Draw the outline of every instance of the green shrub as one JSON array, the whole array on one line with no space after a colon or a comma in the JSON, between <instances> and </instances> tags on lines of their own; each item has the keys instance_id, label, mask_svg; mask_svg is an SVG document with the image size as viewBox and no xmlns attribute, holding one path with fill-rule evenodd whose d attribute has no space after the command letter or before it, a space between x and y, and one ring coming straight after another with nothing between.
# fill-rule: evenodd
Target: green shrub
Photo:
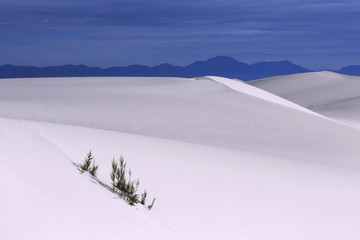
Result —
<instances>
[{"instance_id":1,"label":"green shrub","mask_svg":"<svg viewBox=\"0 0 360 240\"><path fill-rule=\"evenodd\" d=\"M143 205L147 204L146 203L146 201L147 193L145 189L143 193L141 193L141 198L140 203Z\"/></svg>"},{"instance_id":2,"label":"green shrub","mask_svg":"<svg viewBox=\"0 0 360 240\"><path fill-rule=\"evenodd\" d=\"M157 198L154 198L151 204L151 205L148 206L148 209L151 210L153 206L156 199Z\"/></svg>"},{"instance_id":3,"label":"green shrub","mask_svg":"<svg viewBox=\"0 0 360 240\"><path fill-rule=\"evenodd\" d=\"M93 156L91 150L90 150L85 159L82 165L81 163L78 167L79 168L81 173L88 172L95 178L97 177L98 164L97 166L95 163L95 161Z\"/></svg>"},{"instance_id":4,"label":"green shrub","mask_svg":"<svg viewBox=\"0 0 360 240\"><path fill-rule=\"evenodd\" d=\"M110 177L112 181L112 188L113 192L117 194L118 196L122 198L129 204L133 206L134 205L138 203L139 203L139 196L137 193L139 185L139 180L133 180L131 179L132 175L132 172L130 168L127 172L126 168L126 164L127 164L122 156L121 156L118 163L113 158L112 165L112 171L110 175ZM126 172L128 175L128 180L126 177Z\"/></svg>"},{"instance_id":5,"label":"green shrub","mask_svg":"<svg viewBox=\"0 0 360 240\"><path fill-rule=\"evenodd\" d=\"M83 164L80 164L79 166L81 173L82 173L86 172L90 170L91 163L94 158L92 155L91 150L90 150L85 159Z\"/></svg>"},{"instance_id":6,"label":"green shrub","mask_svg":"<svg viewBox=\"0 0 360 240\"><path fill-rule=\"evenodd\" d=\"M94 156L90 150L83 163L84 164L76 165L79 169L81 173L88 172L92 175L97 182L102 186L116 194L121 198L125 200L129 205L133 206L139 203L145 206L147 194L146 190L139 195L138 190L140 182L139 179L135 180L132 180L132 173L131 169L127 170L126 167L127 164L122 156L120 157L119 161L112 160L112 170L110 176L112 182L111 186L107 185L97 178L98 165L95 164ZM155 202L155 198L154 198L151 205L147 206L148 209L151 210Z\"/></svg>"},{"instance_id":7,"label":"green shrub","mask_svg":"<svg viewBox=\"0 0 360 240\"><path fill-rule=\"evenodd\" d=\"M95 164L95 160L93 163L92 161L92 166L89 170L89 172L92 176L96 178L97 177L97 173L98 165Z\"/></svg>"}]
</instances>

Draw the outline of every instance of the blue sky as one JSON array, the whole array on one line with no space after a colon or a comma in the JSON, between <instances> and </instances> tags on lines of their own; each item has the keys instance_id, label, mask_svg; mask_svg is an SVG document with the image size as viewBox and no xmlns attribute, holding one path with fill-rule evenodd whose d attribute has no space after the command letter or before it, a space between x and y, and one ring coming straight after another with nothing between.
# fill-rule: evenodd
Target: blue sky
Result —
<instances>
[{"instance_id":1,"label":"blue sky","mask_svg":"<svg viewBox=\"0 0 360 240\"><path fill-rule=\"evenodd\" d=\"M166 62L176 65L186 65L196 60L203 60L220 55L232 56L242 62L251 63L261 61L288 60L312 69L335 69L352 64L360 64L360 1L344 0L331 1L327 0L270 0L266 1L230 0L226 1L216 0L117 0L65 0L61 1L43 0L0 0L0 64L33 65L38 66L72 64L82 64L105 67L135 64L154 65Z\"/></svg>"}]
</instances>

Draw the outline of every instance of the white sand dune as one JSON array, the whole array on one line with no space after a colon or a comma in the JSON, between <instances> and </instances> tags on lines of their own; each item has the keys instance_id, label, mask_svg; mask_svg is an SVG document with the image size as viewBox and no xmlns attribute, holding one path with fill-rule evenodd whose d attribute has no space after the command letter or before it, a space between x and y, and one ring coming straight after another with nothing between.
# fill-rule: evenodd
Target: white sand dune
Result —
<instances>
[{"instance_id":1,"label":"white sand dune","mask_svg":"<svg viewBox=\"0 0 360 240\"><path fill-rule=\"evenodd\" d=\"M360 160L360 130L331 120L279 97L241 82L215 77L195 79L171 78L68 78L6 79L0 80L0 161L2 168L0 179L0 239L112 239L116 238L137 239L301 239L357 239L360 235L360 193ZM109 184L112 157L123 154L135 176L140 178L140 186L148 190L150 197L158 198L151 212L140 206L132 208L86 176L80 174L71 162L81 163L90 148L99 164L99 178Z\"/></svg>"},{"instance_id":2,"label":"white sand dune","mask_svg":"<svg viewBox=\"0 0 360 240\"><path fill-rule=\"evenodd\" d=\"M224 85L232 89L241 93L256 97L285 106L298 110L313 114L317 114L316 113L305 108L299 105L285 99L256 87L254 87L237 79L231 79L215 76L210 76L206 77L201 77L196 79L209 79L215 81Z\"/></svg>"},{"instance_id":3,"label":"white sand dune","mask_svg":"<svg viewBox=\"0 0 360 240\"><path fill-rule=\"evenodd\" d=\"M360 127L360 77L349 76L326 71L321 72L307 73L275 77L248 82L249 84L273 93L323 115L349 123L354 125Z\"/></svg>"}]
</instances>

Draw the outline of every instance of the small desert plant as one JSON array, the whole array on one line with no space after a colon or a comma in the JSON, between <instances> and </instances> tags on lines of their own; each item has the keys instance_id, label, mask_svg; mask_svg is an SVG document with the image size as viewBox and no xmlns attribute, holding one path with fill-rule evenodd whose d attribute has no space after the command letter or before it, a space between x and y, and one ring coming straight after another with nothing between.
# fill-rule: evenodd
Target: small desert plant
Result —
<instances>
[{"instance_id":1,"label":"small desert plant","mask_svg":"<svg viewBox=\"0 0 360 240\"><path fill-rule=\"evenodd\" d=\"M81 164L78 166L80 170L81 173L88 172L94 177L96 178L97 176L98 165L95 164L95 161L93 156L91 150L90 150L85 159L83 164Z\"/></svg>"},{"instance_id":2,"label":"small desert plant","mask_svg":"<svg viewBox=\"0 0 360 240\"><path fill-rule=\"evenodd\" d=\"M143 205L147 204L146 203L146 201L147 193L145 189L143 193L141 193L141 198L140 203Z\"/></svg>"},{"instance_id":3,"label":"small desert plant","mask_svg":"<svg viewBox=\"0 0 360 240\"><path fill-rule=\"evenodd\" d=\"M132 172L130 168L127 173L126 167L126 163L127 164L122 156L121 156L118 163L113 158L112 165L112 171L110 175L110 177L112 181L112 191L122 198L129 204L133 206L134 205L138 203L139 203L139 196L137 193L138 188L140 183L138 179L137 180L133 180L131 179L132 175ZM126 172L128 175L128 180L126 177Z\"/></svg>"},{"instance_id":4,"label":"small desert plant","mask_svg":"<svg viewBox=\"0 0 360 240\"><path fill-rule=\"evenodd\" d=\"M148 209L151 210L153 206L156 199L157 198L154 198L151 204L151 205L148 206Z\"/></svg>"},{"instance_id":5,"label":"small desert plant","mask_svg":"<svg viewBox=\"0 0 360 240\"><path fill-rule=\"evenodd\" d=\"M86 172L90 170L91 163L94 158L91 152L91 150L90 150L85 159L83 164L80 164L79 166L81 173L82 173Z\"/></svg>"},{"instance_id":6,"label":"small desert plant","mask_svg":"<svg viewBox=\"0 0 360 240\"><path fill-rule=\"evenodd\" d=\"M97 177L97 173L98 165L95 164L95 161L92 162L92 166L89 170L89 173L94 177L96 178Z\"/></svg>"},{"instance_id":7,"label":"small desert plant","mask_svg":"<svg viewBox=\"0 0 360 240\"><path fill-rule=\"evenodd\" d=\"M114 158L112 161L112 171L110 176L112 181L113 190L114 194L116 191L125 192L126 190L126 176L125 178L126 170L126 164L122 156L121 156L119 161L119 165L115 160Z\"/></svg>"},{"instance_id":8,"label":"small desert plant","mask_svg":"<svg viewBox=\"0 0 360 240\"><path fill-rule=\"evenodd\" d=\"M138 190L140 182L139 179L135 180L132 180L132 173L131 169L127 170L126 166L127 164L122 156L120 157L119 161L112 160L112 170L110 176L112 182L111 186L107 185L97 178L98 165L95 164L95 159L90 150L82 164L76 165L81 173L89 172L99 184L116 194L121 198L125 200L129 205L133 206L139 203L145 206L147 194L146 190L139 195ZM151 205L147 206L150 211L153 206L156 198L154 198Z\"/></svg>"}]
</instances>

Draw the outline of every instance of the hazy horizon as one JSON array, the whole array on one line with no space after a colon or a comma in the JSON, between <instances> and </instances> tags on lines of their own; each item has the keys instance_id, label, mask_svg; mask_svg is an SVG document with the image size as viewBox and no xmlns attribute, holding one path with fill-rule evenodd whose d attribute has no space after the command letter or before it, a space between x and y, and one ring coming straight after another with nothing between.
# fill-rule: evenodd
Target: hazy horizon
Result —
<instances>
[{"instance_id":1,"label":"hazy horizon","mask_svg":"<svg viewBox=\"0 0 360 240\"><path fill-rule=\"evenodd\" d=\"M103 69L114 67L126 67L134 65L137 65L149 67L153 67L158 66L164 64L169 64L173 66L180 67L185 67L199 61L204 62L208 61L210 59L220 57L229 57L234 59L242 63L244 63L250 65L263 62L275 62L290 61L292 64L300 66L305 68L309 70L318 71L324 71L328 70L333 71L338 71L345 67L352 65L358 65L356 64L352 64L341 66L338 68L323 68L317 69L309 68L305 66L289 60L285 59L269 61L264 60L262 61L250 62L242 61L234 57L229 56L219 55L220 56L215 56L205 59L199 59L183 64L174 64L170 62L163 62L155 64L149 65L151 64L144 64L136 63L121 65L112 64L104 66L100 65L91 65L80 63L75 64L71 63L64 63L55 65L49 64L36 65L28 64L23 64L25 65L18 64L6 63L0 64L0 66L8 65L19 66L23 66L40 67L38 68L45 67L50 67L61 66L72 65L76 66L83 65L89 67L99 67Z\"/></svg>"}]
</instances>

